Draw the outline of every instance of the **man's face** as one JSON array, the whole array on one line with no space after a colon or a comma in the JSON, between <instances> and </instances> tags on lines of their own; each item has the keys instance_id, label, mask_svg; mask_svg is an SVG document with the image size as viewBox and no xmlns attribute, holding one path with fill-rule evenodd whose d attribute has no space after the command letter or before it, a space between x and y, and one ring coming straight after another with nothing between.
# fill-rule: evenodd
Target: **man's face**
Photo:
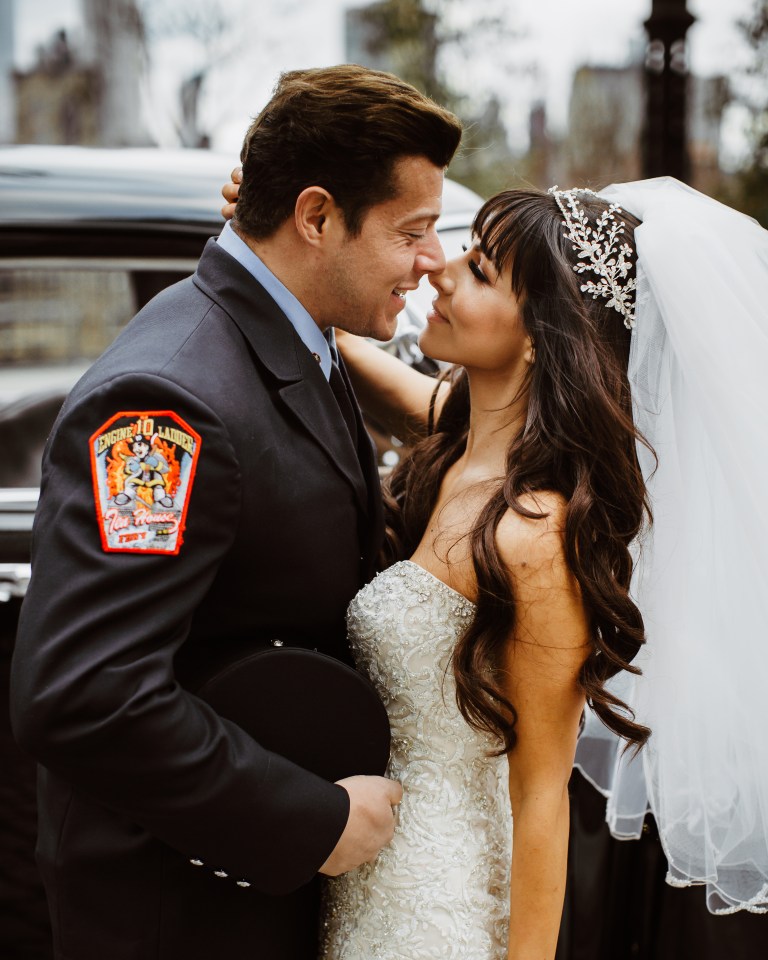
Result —
<instances>
[{"instance_id":1,"label":"man's face","mask_svg":"<svg viewBox=\"0 0 768 960\"><path fill-rule=\"evenodd\" d=\"M446 263L434 226L441 210L443 171L424 157L406 157L396 161L393 178L397 188L396 197L376 205L367 212L360 232L356 237L346 233L342 242L329 253L325 266L323 325L333 325L353 333L387 341L394 335L398 314L403 309L405 291L415 289L424 274L441 271Z\"/></svg>"}]
</instances>

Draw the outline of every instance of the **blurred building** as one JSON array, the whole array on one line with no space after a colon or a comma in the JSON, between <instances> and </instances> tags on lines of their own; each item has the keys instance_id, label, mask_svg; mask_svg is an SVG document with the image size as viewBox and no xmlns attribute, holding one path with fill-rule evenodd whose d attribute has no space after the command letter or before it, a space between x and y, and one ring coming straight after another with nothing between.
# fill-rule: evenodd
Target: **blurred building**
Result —
<instances>
[{"instance_id":1,"label":"blurred building","mask_svg":"<svg viewBox=\"0 0 768 960\"><path fill-rule=\"evenodd\" d=\"M101 85L99 75L95 69L82 63L71 49L65 31L59 31L47 45L38 49L37 63L28 71L14 73L15 86L16 142L35 144L63 144L100 145L99 124Z\"/></svg>"},{"instance_id":2,"label":"blurred building","mask_svg":"<svg viewBox=\"0 0 768 960\"><path fill-rule=\"evenodd\" d=\"M529 113L529 150L526 158L525 175L526 180L536 186L543 189L554 183L557 179L553 167L553 144L547 128L547 116L545 103L537 100L532 106Z\"/></svg>"},{"instance_id":3,"label":"blurred building","mask_svg":"<svg viewBox=\"0 0 768 960\"><path fill-rule=\"evenodd\" d=\"M724 176L720 162L721 129L723 113L731 98L730 87L726 77L719 76L709 77L690 77L687 101L688 107L688 144L693 186L705 193L715 195L722 189Z\"/></svg>"},{"instance_id":4,"label":"blurred building","mask_svg":"<svg viewBox=\"0 0 768 960\"><path fill-rule=\"evenodd\" d=\"M144 75L146 52L146 41L143 21L135 0L82 0L86 41L83 58L93 66L100 80L99 115L99 143L103 146L144 146L152 144L142 119L141 98L141 80Z\"/></svg>"},{"instance_id":5,"label":"blurred building","mask_svg":"<svg viewBox=\"0 0 768 960\"><path fill-rule=\"evenodd\" d=\"M642 64L637 62L621 68L583 65L574 75L570 101L567 136L559 147L554 165L560 181L600 187L610 182L632 180L642 178L642 134L645 121L646 97L645 72ZM723 77L699 77L690 75L688 79L687 116L688 146L690 156L691 184L707 193L715 192L723 177L720 170L720 135L723 112L728 102L728 84Z\"/></svg>"},{"instance_id":6,"label":"blurred building","mask_svg":"<svg viewBox=\"0 0 768 960\"><path fill-rule=\"evenodd\" d=\"M15 104L13 78L14 36L14 21L13 0L0 0L0 143L12 143L15 139Z\"/></svg>"},{"instance_id":7,"label":"blurred building","mask_svg":"<svg viewBox=\"0 0 768 960\"><path fill-rule=\"evenodd\" d=\"M590 185L638 179L642 176L640 146L640 139L644 118L644 72L641 65L635 64L623 68L582 66L574 75L569 106L568 133L562 149L561 161L569 172L568 182Z\"/></svg>"},{"instance_id":8,"label":"blurred building","mask_svg":"<svg viewBox=\"0 0 768 960\"><path fill-rule=\"evenodd\" d=\"M65 144L117 147L151 145L141 115L141 84L145 53L142 21L134 0L82 0L84 16L83 31L85 39L81 47L73 47L64 31L58 31L48 44L38 49L37 62L30 70L13 72L11 96L15 102L10 114L15 117L12 139L20 143ZM8 7L12 21L12 0L0 0L0 17ZM4 34L0 32L0 61L6 42Z\"/></svg>"}]
</instances>

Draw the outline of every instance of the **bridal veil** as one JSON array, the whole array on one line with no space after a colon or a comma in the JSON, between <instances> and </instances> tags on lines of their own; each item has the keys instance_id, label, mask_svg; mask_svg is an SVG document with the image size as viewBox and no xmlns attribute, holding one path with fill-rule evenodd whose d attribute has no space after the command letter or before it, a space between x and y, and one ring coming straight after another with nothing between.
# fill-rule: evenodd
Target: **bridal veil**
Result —
<instances>
[{"instance_id":1,"label":"bridal veil","mask_svg":"<svg viewBox=\"0 0 768 960\"><path fill-rule=\"evenodd\" d=\"M647 747L635 758L591 715L577 749L576 764L608 798L607 819L614 837L639 837L646 811L654 814L669 866L668 881L674 885L706 884L709 911L722 914L741 909L768 913L768 232L749 218L669 178L610 186L600 194L643 220L636 232L638 259L637 302L629 369L636 424L657 454L658 461L641 445L639 451L654 514L653 525L638 539L632 593L644 617L648 639L635 661L643 675L618 677L613 686L653 733Z\"/></svg>"}]
</instances>

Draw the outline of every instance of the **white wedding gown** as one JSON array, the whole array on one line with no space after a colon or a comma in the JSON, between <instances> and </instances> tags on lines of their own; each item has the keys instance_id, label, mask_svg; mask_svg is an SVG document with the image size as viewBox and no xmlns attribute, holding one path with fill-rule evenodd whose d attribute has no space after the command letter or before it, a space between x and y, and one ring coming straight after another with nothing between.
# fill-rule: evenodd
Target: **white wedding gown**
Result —
<instances>
[{"instance_id":1,"label":"white wedding gown","mask_svg":"<svg viewBox=\"0 0 768 960\"><path fill-rule=\"evenodd\" d=\"M328 882L324 909L321 960L504 960L507 950L512 829L506 757L488 756L495 746L491 738L470 728L457 709L450 657L457 640L475 611L468 600L412 561L394 564L359 592L348 610L348 626L351 645L358 667L372 680L387 707L392 731L392 749L388 775L402 783L404 792L394 839L374 862Z\"/></svg>"}]
</instances>

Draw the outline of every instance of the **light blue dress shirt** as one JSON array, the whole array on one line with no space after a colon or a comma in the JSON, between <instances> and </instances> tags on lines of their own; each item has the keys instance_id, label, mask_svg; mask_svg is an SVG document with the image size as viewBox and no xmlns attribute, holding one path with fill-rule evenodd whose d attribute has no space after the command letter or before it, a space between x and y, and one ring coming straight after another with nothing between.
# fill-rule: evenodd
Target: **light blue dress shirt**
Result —
<instances>
[{"instance_id":1,"label":"light blue dress shirt","mask_svg":"<svg viewBox=\"0 0 768 960\"><path fill-rule=\"evenodd\" d=\"M311 353L319 357L319 363L326 380L330 377L332 359L329 343L311 316L300 302L269 269L263 262L235 232L227 221L218 239L219 245L245 268L266 290L290 321L299 337Z\"/></svg>"}]
</instances>

